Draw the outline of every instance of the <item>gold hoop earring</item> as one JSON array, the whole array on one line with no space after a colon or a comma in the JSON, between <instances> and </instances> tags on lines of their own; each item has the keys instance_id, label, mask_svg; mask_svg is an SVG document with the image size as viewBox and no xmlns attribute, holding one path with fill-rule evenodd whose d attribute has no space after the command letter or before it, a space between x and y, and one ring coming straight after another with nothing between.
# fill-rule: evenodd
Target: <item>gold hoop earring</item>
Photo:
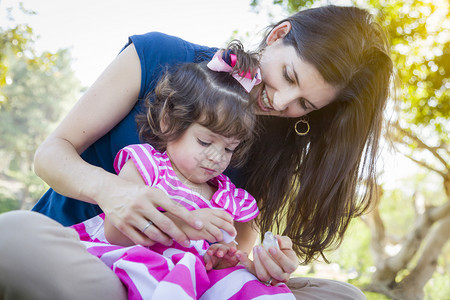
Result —
<instances>
[{"instance_id":1,"label":"gold hoop earring","mask_svg":"<svg viewBox=\"0 0 450 300\"><path fill-rule=\"evenodd\" d=\"M301 119L297 121L294 126L294 129L297 134L298 135L303 136L307 135L310 130L310 126L307 119ZM297 127L301 123L307 124L306 125L307 129L303 132L300 132Z\"/></svg>"}]
</instances>

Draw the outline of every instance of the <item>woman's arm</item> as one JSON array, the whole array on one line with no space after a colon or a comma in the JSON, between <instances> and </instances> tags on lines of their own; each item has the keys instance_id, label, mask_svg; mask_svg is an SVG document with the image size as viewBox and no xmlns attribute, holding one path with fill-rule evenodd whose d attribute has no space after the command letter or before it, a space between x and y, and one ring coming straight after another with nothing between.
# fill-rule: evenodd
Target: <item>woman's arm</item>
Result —
<instances>
[{"instance_id":1,"label":"woman's arm","mask_svg":"<svg viewBox=\"0 0 450 300\"><path fill-rule=\"evenodd\" d=\"M79 155L98 139L109 131L128 114L137 101L140 87L140 63L133 45L130 45L114 60L80 99L61 123L38 148L35 155L35 172L56 191L64 195L90 203L99 203L99 196L104 191L108 191L109 184L105 186L105 181L109 183L110 177L106 176L106 172L85 162Z\"/></svg>"},{"instance_id":2,"label":"woman's arm","mask_svg":"<svg viewBox=\"0 0 450 300\"><path fill-rule=\"evenodd\" d=\"M201 228L202 224L197 218L192 218L186 209L176 205L161 196L162 192L148 187L143 187L123 179L100 168L89 164L79 156L85 149L110 130L128 114L138 99L141 81L140 61L132 43L120 53L82 97L52 134L47 138L37 150L34 161L36 173L56 191L66 196L87 202L98 204L116 227L126 234L140 229L146 224L138 224L137 220L147 219L155 223L162 232L155 233L152 237L153 240L167 245L171 243L171 239L163 232L183 244L188 243L186 235L169 219L155 208L159 206L179 217L195 228ZM148 238L147 243L152 242Z\"/></svg>"},{"instance_id":3,"label":"woman's arm","mask_svg":"<svg viewBox=\"0 0 450 300\"><path fill-rule=\"evenodd\" d=\"M131 240L119 230L110 222L109 217L105 215L104 226L104 230L106 239L112 244L124 246L130 246L136 244ZM132 182L145 186L145 183L135 165L132 160L128 160L123 166L118 175L119 177ZM138 236L135 240L139 238L143 238L143 235L139 232L137 232Z\"/></svg>"}]
</instances>

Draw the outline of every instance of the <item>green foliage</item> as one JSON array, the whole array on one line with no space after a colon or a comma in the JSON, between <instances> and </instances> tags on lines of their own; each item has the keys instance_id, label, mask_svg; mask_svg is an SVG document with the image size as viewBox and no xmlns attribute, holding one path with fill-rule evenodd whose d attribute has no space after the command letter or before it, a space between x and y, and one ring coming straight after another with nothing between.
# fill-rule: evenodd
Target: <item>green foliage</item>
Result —
<instances>
[{"instance_id":1,"label":"green foliage","mask_svg":"<svg viewBox=\"0 0 450 300\"><path fill-rule=\"evenodd\" d=\"M23 25L17 25L15 28L9 29L0 28L0 88L10 82L10 79L8 75L9 68L8 55L8 51L15 55L24 57L27 53L29 55L30 50L29 46L32 42L33 31L29 26ZM6 102L7 98L0 93L0 108L2 103Z\"/></svg>"},{"instance_id":2,"label":"green foliage","mask_svg":"<svg viewBox=\"0 0 450 300\"><path fill-rule=\"evenodd\" d=\"M18 24L9 29L0 27L0 75L0 152L3 159L1 172L22 183L24 190L21 194L25 197L37 198L42 194L44 187L43 182L35 176L32 167L34 152L59 120L61 116L78 97L81 90L81 85L71 66L72 60L71 53L66 49L59 50L55 53L45 52L38 54L34 48L35 37L30 26Z\"/></svg>"},{"instance_id":3,"label":"green foliage","mask_svg":"<svg viewBox=\"0 0 450 300\"><path fill-rule=\"evenodd\" d=\"M450 31L448 25L449 20L448 13L448 1L443 0L439 1L394 1L370 0L370 4L378 9L378 14L382 23L389 35L392 48L392 56L398 71L402 103L402 119L415 126L428 127L439 137L439 144L448 144L450 140L448 133L448 118L450 114L450 83L449 79L450 69Z\"/></svg>"},{"instance_id":4,"label":"green foliage","mask_svg":"<svg viewBox=\"0 0 450 300\"><path fill-rule=\"evenodd\" d=\"M339 248L325 255L332 262L338 263L341 268L347 272L352 273L350 277L357 278L367 273L369 268L373 265L372 257L369 251L368 251L370 243L370 231L367 226L365 226L361 219L353 219Z\"/></svg>"},{"instance_id":5,"label":"green foliage","mask_svg":"<svg viewBox=\"0 0 450 300\"><path fill-rule=\"evenodd\" d=\"M7 56L10 70L9 75L10 83L0 89L9 101L0 108L0 134L2 138L0 149L17 152L33 149L48 135L49 126L59 120L61 113L66 107L68 102L72 102L77 97L80 90L80 84L70 66L71 62L71 57L68 50L59 50L55 55L47 52L34 59L41 62L37 64L30 64L29 60L17 56L10 52Z\"/></svg>"},{"instance_id":6,"label":"green foliage","mask_svg":"<svg viewBox=\"0 0 450 300\"><path fill-rule=\"evenodd\" d=\"M424 291L425 289L425 300L447 299L450 294L450 284L449 286L450 278L450 273L448 270L445 273L435 272L432 277L426 285Z\"/></svg>"},{"instance_id":7,"label":"green foliage","mask_svg":"<svg viewBox=\"0 0 450 300\"><path fill-rule=\"evenodd\" d=\"M394 236L400 237L407 233L411 228L411 222L413 222L415 216L412 205L411 195L406 194L398 189L391 191L385 191L382 199L379 206L380 214L382 217L383 221L386 225L388 233Z\"/></svg>"},{"instance_id":8,"label":"green foliage","mask_svg":"<svg viewBox=\"0 0 450 300\"><path fill-rule=\"evenodd\" d=\"M0 214L9 211L14 210L18 210L20 207L19 202L13 197L12 197L6 193L5 193L0 190Z\"/></svg>"},{"instance_id":9,"label":"green foliage","mask_svg":"<svg viewBox=\"0 0 450 300\"><path fill-rule=\"evenodd\" d=\"M35 52L33 46L35 37L32 28L24 24L18 24L9 29L0 25L0 109L8 100L7 96L3 94L1 88L10 82L11 79L9 75L10 63L8 57L11 54L28 61L30 65L35 64L39 65L40 61L35 59ZM35 14L35 12L25 9L20 1L18 4L18 9L23 13L30 15ZM6 8L8 21L14 21L12 13L13 8Z\"/></svg>"},{"instance_id":10,"label":"green foliage","mask_svg":"<svg viewBox=\"0 0 450 300\"><path fill-rule=\"evenodd\" d=\"M295 12L303 8L307 8L311 7L314 3L319 1L309 0L305 0L307 1L301 0L292 1L280 0L272 0L273 5L280 5L286 7L286 9L290 12ZM255 8L258 8L261 4L262 0L252 0L250 5Z\"/></svg>"},{"instance_id":11,"label":"green foliage","mask_svg":"<svg viewBox=\"0 0 450 300\"><path fill-rule=\"evenodd\" d=\"M392 298L389 298L381 294L372 292L364 292L365 296L366 296L367 300L389 300Z\"/></svg>"},{"instance_id":12,"label":"green foliage","mask_svg":"<svg viewBox=\"0 0 450 300\"><path fill-rule=\"evenodd\" d=\"M26 188L33 190L27 191L26 195L37 197L35 191L42 192L43 185L42 181L36 181L32 168L32 164L34 153L38 146L46 137L59 119L62 113L67 110L68 104L73 103L78 96L81 86L71 67L72 59L69 50L60 50L56 53L45 52L32 60L17 55L12 51L6 52L5 56L9 67L9 83L0 88L1 93L9 100L0 107L0 151L10 155L4 155L10 159L4 162L9 170L9 175L24 183Z\"/></svg>"}]
</instances>

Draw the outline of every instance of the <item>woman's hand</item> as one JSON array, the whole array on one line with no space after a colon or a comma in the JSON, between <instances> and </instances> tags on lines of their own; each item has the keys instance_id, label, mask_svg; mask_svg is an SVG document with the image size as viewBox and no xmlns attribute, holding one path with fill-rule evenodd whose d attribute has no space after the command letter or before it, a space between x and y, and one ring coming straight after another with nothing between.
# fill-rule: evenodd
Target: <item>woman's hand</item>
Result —
<instances>
[{"instance_id":1,"label":"woman's hand","mask_svg":"<svg viewBox=\"0 0 450 300\"><path fill-rule=\"evenodd\" d=\"M127 246L134 244L139 244L147 246L153 245L156 241L169 247L172 243L172 238L180 244L186 247L190 244L189 239L184 232L169 218L168 214L175 216L186 228L189 227L193 230L203 230L204 223L181 205L173 201L161 190L157 188L146 186L140 174L132 160L128 160L124 165L121 170L118 177L111 174L111 181L116 183L107 189L102 189L96 197L100 206L105 213L105 235L110 243ZM167 213L161 212L158 207L164 209ZM150 220L152 224L148 226Z\"/></svg>"},{"instance_id":2,"label":"woman's hand","mask_svg":"<svg viewBox=\"0 0 450 300\"><path fill-rule=\"evenodd\" d=\"M202 208L190 212L192 218L195 218L201 221L205 225L200 230L191 226L171 212L166 214L186 235L191 240L206 240L210 243L215 243L223 240L223 236L221 229L227 232L231 236L236 236L236 230L233 224L233 219L230 214L222 210L206 208Z\"/></svg>"},{"instance_id":3,"label":"woman's hand","mask_svg":"<svg viewBox=\"0 0 450 300\"><path fill-rule=\"evenodd\" d=\"M280 236L276 235L280 248L272 247L269 248L269 254L261 245L253 247L253 261L249 260L247 253L241 251L237 251L236 255L242 265L244 265L248 271L255 275L261 282L270 282L274 285L280 282L287 282L290 276L297 268L299 264L297 257L292 248L292 242L290 238L285 236Z\"/></svg>"},{"instance_id":4,"label":"woman's hand","mask_svg":"<svg viewBox=\"0 0 450 300\"><path fill-rule=\"evenodd\" d=\"M141 185L137 185L122 191L127 194L117 195L105 202L100 206L105 213L105 233L107 233L107 229L111 228L110 224L116 228L125 238L115 234L115 241L111 240L110 234L108 241L115 244L125 245L138 244L150 246L156 243L160 243L168 246L172 245L173 240L184 246L189 246L190 242L188 236L164 213L158 210L158 206L169 212L183 222L185 228L189 227L193 230L202 230L203 226L203 222L199 219L193 216L188 210L169 199L165 193L159 189ZM152 225L147 226L151 220Z\"/></svg>"},{"instance_id":5,"label":"woman's hand","mask_svg":"<svg viewBox=\"0 0 450 300\"><path fill-rule=\"evenodd\" d=\"M235 255L237 251L236 246L233 242L227 244L221 243L214 244L210 246L204 256L205 266L207 271L214 269L222 269L232 267L238 264L239 262L238 258Z\"/></svg>"}]
</instances>

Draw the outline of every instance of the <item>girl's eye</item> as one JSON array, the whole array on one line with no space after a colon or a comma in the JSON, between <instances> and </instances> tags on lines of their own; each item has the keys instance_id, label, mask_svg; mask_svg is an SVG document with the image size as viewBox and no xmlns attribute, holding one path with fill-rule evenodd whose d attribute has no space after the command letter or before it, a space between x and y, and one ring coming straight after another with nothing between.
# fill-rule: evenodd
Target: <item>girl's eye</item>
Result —
<instances>
[{"instance_id":1,"label":"girl's eye","mask_svg":"<svg viewBox=\"0 0 450 300\"><path fill-rule=\"evenodd\" d=\"M300 104L301 106L304 110L308 110L308 105L307 107L305 99L301 98L300 100Z\"/></svg>"},{"instance_id":2,"label":"girl's eye","mask_svg":"<svg viewBox=\"0 0 450 300\"><path fill-rule=\"evenodd\" d=\"M288 69L284 68L283 75L286 81L287 81L292 84L294 83L294 81L289 75L287 72L287 70Z\"/></svg>"},{"instance_id":3,"label":"girl's eye","mask_svg":"<svg viewBox=\"0 0 450 300\"><path fill-rule=\"evenodd\" d=\"M198 143L202 146L206 147L210 145L211 145L211 143L203 141L197 138Z\"/></svg>"}]
</instances>

